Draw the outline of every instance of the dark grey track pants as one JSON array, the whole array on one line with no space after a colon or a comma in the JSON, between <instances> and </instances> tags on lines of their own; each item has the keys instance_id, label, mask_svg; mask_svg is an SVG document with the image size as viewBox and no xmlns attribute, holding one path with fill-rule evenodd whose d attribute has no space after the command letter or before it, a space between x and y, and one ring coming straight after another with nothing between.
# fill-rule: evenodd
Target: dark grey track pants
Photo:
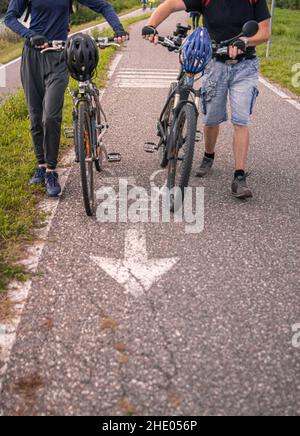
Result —
<instances>
[{"instance_id":1,"label":"dark grey track pants","mask_svg":"<svg viewBox=\"0 0 300 436\"><path fill-rule=\"evenodd\" d=\"M47 164L49 169L55 169L57 165L61 131L62 117L62 112L64 101L64 96L69 77L65 61L61 53L51 52L42 53L25 45L23 52L21 68L21 78L30 114L32 138L36 156L39 164Z\"/></svg>"}]
</instances>

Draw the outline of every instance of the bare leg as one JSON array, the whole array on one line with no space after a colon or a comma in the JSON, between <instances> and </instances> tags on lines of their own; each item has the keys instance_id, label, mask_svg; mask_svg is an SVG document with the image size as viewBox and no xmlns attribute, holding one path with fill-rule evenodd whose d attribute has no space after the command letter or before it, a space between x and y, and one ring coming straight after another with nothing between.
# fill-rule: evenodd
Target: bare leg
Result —
<instances>
[{"instance_id":1,"label":"bare leg","mask_svg":"<svg viewBox=\"0 0 300 436\"><path fill-rule=\"evenodd\" d=\"M204 129L205 143L205 152L210 155L214 154L217 141L220 129L219 124L218 126L210 127L205 127ZM198 177L203 177L207 176L210 171L212 167L214 162L214 158L209 156L205 155L198 171L196 174Z\"/></svg>"},{"instance_id":2,"label":"bare leg","mask_svg":"<svg viewBox=\"0 0 300 436\"><path fill-rule=\"evenodd\" d=\"M242 126L234 125L234 134L233 147L235 162L235 170L245 170L247 165L247 158L248 154L250 137L249 132L249 128Z\"/></svg>"},{"instance_id":3,"label":"bare leg","mask_svg":"<svg viewBox=\"0 0 300 436\"><path fill-rule=\"evenodd\" d=\"M234 137L233 146L235 161L235 167L236 171L242 170L245 171L247 164L247 159L249 147L249 131L248 127L234 125ZM252 190L247 186L246 176L241 174L235 173L235 177L232 186L232 193L234 197L241 199L245 199L253 197Z\"/></svg>"},{"instance_id":4,"label":"bare leg","mask_svg":"<svg viewBox=\"0 0 300 436\"><path fill-rule=\"evenodd\" d=\"M205 127L204 129L205 143L205 149L206 153L210 154L214 153L220 129L220 125L213 127Z\"/></svg>"}]
</instances>

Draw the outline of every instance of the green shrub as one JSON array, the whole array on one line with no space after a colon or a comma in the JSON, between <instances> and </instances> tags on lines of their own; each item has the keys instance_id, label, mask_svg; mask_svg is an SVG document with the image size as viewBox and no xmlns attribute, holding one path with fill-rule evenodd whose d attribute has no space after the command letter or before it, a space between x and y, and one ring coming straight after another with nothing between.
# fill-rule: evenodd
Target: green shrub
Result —
<instances>
[{"instance_id":1,"label":"green shrub","mask_svg":"<svg viewBox=\"0 0 300 436\"><path fill-rule=\"evenodd\" d=\"M75 7L76 12L71 15L71 25L78 25L94 20L100 15L84 6L77 4ZM110 2L114 8L117 13L119 13L126 9L130 9L140 5L140 0L111 0Z\"/></svg>"},{"instance_id":2,"label":"green shrub","mask_svg":"<svg viewBox=\"0 0 300 436\"><path fill-rule=\"evenodd\" d=\"M0 7L0 14L4 14L6 11L8 7L9 3L10 0L1 0Z\"/></svg>"},{"instance_id":3,"label":"green shrub","mask_svg":"<svg viewBox=\"0 0 300 436\"><path fill-rule=\"evenodd\" d=\"M300 0L277 0L276 2L276 6L280 8L296 9L300 9Z\"/></svg>"},{"instance_id":4,"label":"green shrub","mask_svg":"<svg viewBox=\"0 0 300 436\"><path fill-rule=\"evenodd\" d=\"M16 43L20 41L21 41L21 37L16 34L9 29L8 28L4 28L1 32L0 37L0 50L1 48L1 47L8 43Z\"/></svg>"}]
</instances>

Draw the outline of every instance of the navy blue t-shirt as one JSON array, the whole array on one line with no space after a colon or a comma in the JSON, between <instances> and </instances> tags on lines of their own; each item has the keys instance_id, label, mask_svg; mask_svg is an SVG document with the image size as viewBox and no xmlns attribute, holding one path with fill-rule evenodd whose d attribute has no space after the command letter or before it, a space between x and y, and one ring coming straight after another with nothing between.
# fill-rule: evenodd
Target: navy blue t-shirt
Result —
<instances>
[{"instance_id":1,"label":"navy blue t-shirt","mask_svg":"<svg viewBox=\"0 0 300 436\"><path fill-rule=\"evenodd\" d=\"M17 20L24 14L26 7L26 0L11 0L5 18L5 24L14 32L25 38L29 38L37 34L46 36L50 40L67 40L69 23L69 14L70 0L32 0L30 29L28 29ZM79 0L80 3L103 15L108 22L115 31L124 30L116 13L111 5L105 0Z\"/></svg>"}]
</instances>

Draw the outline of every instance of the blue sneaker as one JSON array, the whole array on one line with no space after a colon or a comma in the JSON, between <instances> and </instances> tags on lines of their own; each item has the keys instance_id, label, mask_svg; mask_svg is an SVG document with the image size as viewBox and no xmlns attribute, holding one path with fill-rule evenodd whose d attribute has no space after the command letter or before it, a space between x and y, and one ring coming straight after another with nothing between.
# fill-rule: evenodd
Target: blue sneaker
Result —
<instances>
[{"instance_id":1,"label":"blue sneaker","mask_svg":"<svg viewBox=\"0 0 300 436\"><path fill-rule=\"evenodd\" d=\"M56 172L47 172L45 177L46 183L47 193L49 197L57 197L61 192L61 187L59 182L58 175Z\"/></svg>"},{"instance_id":2,"label":"blue sneaker","mask_svg":"<svg viewBox=\"0 0 300 436\"><path fill-rule=\"evenodd\" d=\"M44 184L45 182L46 172L46 168L44 167L38 167L35 171L34 175L30 180L29 184L32 185Z\"/></svg>"}]
</instances>

